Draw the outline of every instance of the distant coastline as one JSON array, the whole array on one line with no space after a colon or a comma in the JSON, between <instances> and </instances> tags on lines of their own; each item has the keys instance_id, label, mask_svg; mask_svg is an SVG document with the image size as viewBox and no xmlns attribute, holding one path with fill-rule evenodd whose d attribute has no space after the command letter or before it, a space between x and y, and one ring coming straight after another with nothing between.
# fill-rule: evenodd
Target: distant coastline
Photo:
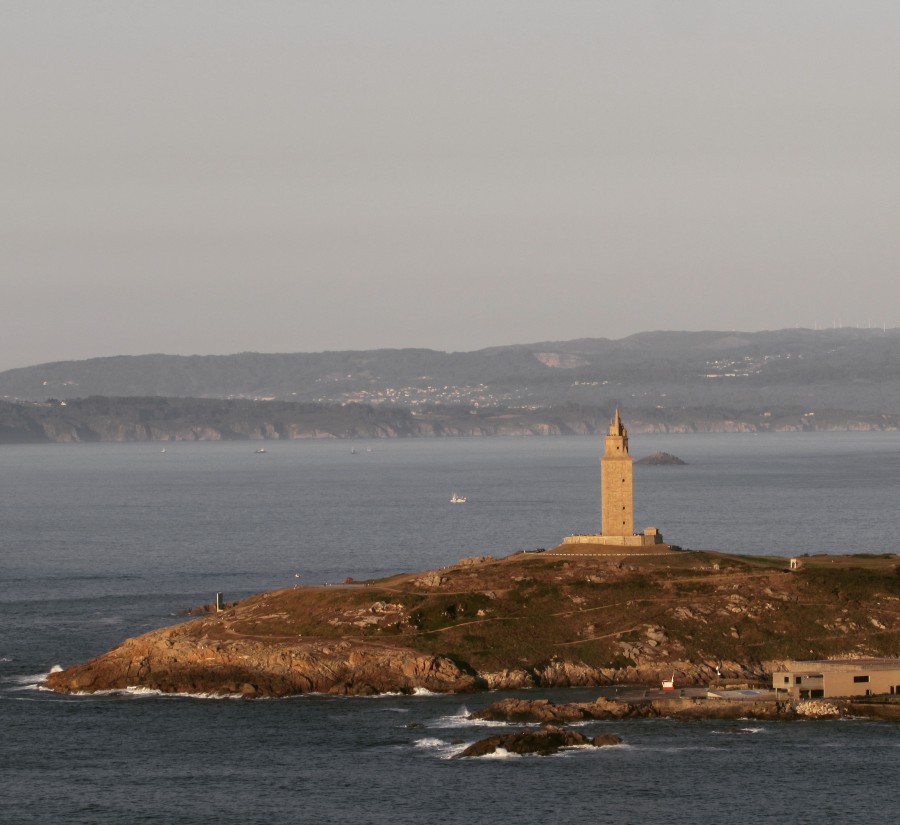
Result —
<instances>
[{"instance_id":1,"label":"distant coastline","mask_svg":"<svg viewBox=\"0 0 900 825\"><path fill-rule=\"evenodd\" d=\"M41 403L0 401L0 444L25 443L146 442L445 437L595 435L605 432L611 412L607 407L572 404L539 408L484 408L461 405L433 405L418 409L360 404L328 404L230 399L96 396L82 399L50 399ZM813 414L796 409L771 409L760 412L727 413L706 408L648 409L629 405L629 429L635 433L732 433L856 431L867 432L900 430L900 416L832 410Z\"/></svg>"},{"instance_id":2,"label":"distant coastline","mask_svg":"<svg viewBox=\"0 0 900 825\"><path fill-rule=\"evenodd\" d=\"M156 354L96 358L40 364L0 372L0 443L237 440L281 439L594 435L604 432L616 407L626 411L632 433L711 433L893 431L900 429L900 330L849 329L766 331L645 332L618 340L598 338L504 346L469 352L405 349L183 356Z\"/></svg>"}]
</instances>

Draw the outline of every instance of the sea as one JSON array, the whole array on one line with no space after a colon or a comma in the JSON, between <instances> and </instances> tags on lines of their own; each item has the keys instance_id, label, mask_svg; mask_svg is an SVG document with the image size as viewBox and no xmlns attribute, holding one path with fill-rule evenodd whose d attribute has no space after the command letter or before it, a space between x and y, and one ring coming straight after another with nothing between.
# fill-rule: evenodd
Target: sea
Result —
<instances>
[{"instance_id":1,"label":"sea","mask_svg":"<svg viewBox=\"0 0 900 825\"><path fill-rule=\"evenodd\" d=\"M620 734L622 746L569 750L552 757L516 756L453 760L467 744L511 727L468 720L468 714L508 694L337 697L321 695L259 700L162 695L138 689L104 695L61 696L38 687L45 673L95 656L130 636L186 619L184 609L210 602L217 591L229 602L268 589L361 579L448 565L463 557L556 546L566 534L599 532L599 462L603 439L593 437L503 438L265 442L216 443L17 445L0 447L0 823L106 823L370 823L377 825L549 822L632 823L749 823L896 822L900 813L900 725L864 720L785 722L648 720L586 723L581 732ZM661 449L685 460L686 466L635 466L635 526L657 526L668 541L686 548L775 555L899 552L900 541L900 433L804 433L798 434L631 435L631 452L637 459ZM527 695L562 701L590 700L598 690L533 690ZM453 493L467 497L466 504L450 504Z\"/></svg>"}]
</instances>

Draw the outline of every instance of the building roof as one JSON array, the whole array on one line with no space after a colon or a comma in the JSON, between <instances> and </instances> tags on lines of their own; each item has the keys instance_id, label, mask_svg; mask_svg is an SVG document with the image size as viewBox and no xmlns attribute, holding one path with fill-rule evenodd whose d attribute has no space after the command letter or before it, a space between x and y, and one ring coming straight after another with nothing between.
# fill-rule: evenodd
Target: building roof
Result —
<instances>
[{"instance_id":1,"label":"building roof","mask_svg":"<svg viewBox=\"0 0 900 825\"><path fill-rule=\"evenodd\" d=\"M812 673L885 670L900 669L900 658L862 658L860 659L839 659L786 662L782 670L797 673Z\"/></svg>"}]
</instances>

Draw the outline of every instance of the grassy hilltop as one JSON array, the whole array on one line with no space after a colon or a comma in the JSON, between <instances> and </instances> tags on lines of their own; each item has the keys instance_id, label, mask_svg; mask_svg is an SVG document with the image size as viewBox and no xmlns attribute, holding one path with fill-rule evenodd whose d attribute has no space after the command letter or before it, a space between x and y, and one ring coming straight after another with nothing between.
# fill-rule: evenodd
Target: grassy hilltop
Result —
<instances>
[{"instance_id":1,"label":"grassy hilltop","mask_svg":"<svg viewBox=\"0 0 900 825\"><path fill-rule=\"evenodd\" d=\"M353 693L414 689L449 690L653 682L676 671L681 683L709 681L719 671L725 677L764 678L776 661L850 655L897 656L900 650L900 559L895 554L804 557L801 571L787 572L787 559L695 552L639 557L554 556L550 553L518 553L503 559L475 558L438 570L396 576L348 586L299 587L253 596L223 611L139 637L83 665L50 676L49 686L63 691L108 689L138 684L170 691L242 692L247 695L282 695L310 691Z\"/></svg>"}]
</instances>

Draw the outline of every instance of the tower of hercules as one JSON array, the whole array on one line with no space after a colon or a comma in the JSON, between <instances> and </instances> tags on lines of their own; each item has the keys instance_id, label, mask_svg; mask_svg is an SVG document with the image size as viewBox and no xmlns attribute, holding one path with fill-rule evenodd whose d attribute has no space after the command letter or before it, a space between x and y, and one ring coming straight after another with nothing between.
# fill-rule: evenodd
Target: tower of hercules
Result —
<instances>
[{"instance_id":1,"label":"tower of hercules","mask_svg":"<svg viewBox=\"0 0 900 825\"><path fill-rule=\"evenodd\" d=\"M566 536L559 547L549 551L547 555L634 555L644 553L670 552L670 547L659 548L663 543L663 536L656 527L648 527L638 534L634 533L634 525L632 459L629 453L628 432L617 409L605 439L605 451L600 460L601 468L601 533L583 533ZM587 545L586 549L576 549L571 545Z\"/></svg>"},{"instance_id":2,"label":"tower of hercules","mask_svg":"<svg viewBox=\"0 0 900 825\"><path fill-rule=\"evenodd\" d=\"M632 459L628 451L628 431L622 423L617 409L613 420L605 439L605 452L601 459L601 495L602 535L608 537L617 536L634 536L632 464Z\"/></svg>"}]
</instances>

